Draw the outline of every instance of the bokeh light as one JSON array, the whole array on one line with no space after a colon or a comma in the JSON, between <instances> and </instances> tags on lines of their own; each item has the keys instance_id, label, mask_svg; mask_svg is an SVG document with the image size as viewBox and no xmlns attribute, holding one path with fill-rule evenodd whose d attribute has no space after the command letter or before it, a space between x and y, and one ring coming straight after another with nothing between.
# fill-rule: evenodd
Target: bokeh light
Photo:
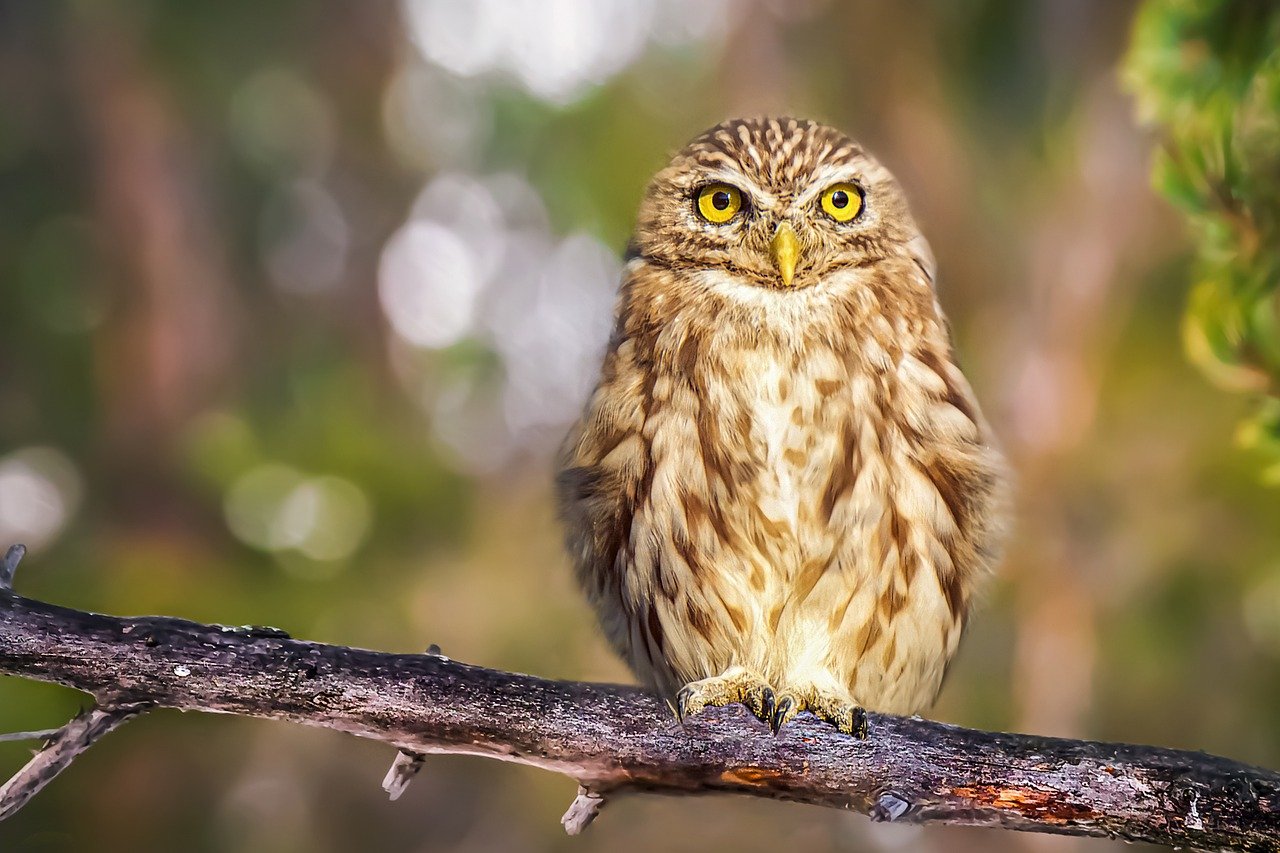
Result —
<instances>
[{"instance_id":1,"label":"bokeh light","mask_svg":"<svg viewBox=\"0 0 1280 853\"><path fill-rule=\"evenodd\" d=\"M413 206L410 218L387 242L379 269L379 290L382 307L392 328L408 345L442 350L468 339L483 345L500 358L500 406L485 401L478 374L441 381L409 371L407 381L433 416L433 430L466 471L495 470L520 451L545 452L556 443L579 412L597 371L609 330L612 306L621 269L616 255L591 236L580 233L555 241L540 197L528 182L511 172L475 178L444 172L426 186Z\"/></svg>"},{"instance_id":2,"label":"bokeh light","mask_svg":"<svg viewBox=\"0 0 1280 853\"><path fill-rule=\"evenodd\" d=\"M422 347L441 348L456 343L473 328L476 303L485 283L479 268L479 262L458 233L443 225L427 221L407 223L386 245L379 276L379 291L383 307L394 330L409 343Z\"/></svg>"},{"instance_id":3,"label":"bokeh light","mask_svg":"<svg viewBox=\"0 0 1280 853\"><path fill-rule=\"evenodd\" d=\"M559 105L574 100L592 87L603 83L637 58L651 36L667 44L711 42L723 34L727 21L727 3L722 0L692 4L669 0L601 0L589 3L565 0L481 0L461 4L450 0L406 0L403 7L411 38L425 58L451 73L466 77L498 73L510 75L536 97Z\"/></svg>"},{"instance_id":4,"label":"bokeh light","mask_svg":"<svg viewBox=\"0 0 1280 853\"><path fill-rule=\"evenodd\" d=\"M31 552L37 552L51 544L71 520L80 503L82 488L81 476L74 463L62 451L47 447L27 447L0 458L0 543L23 543Z\"/></svg>"},{"instance_id":5,"label":"bokeh light","mask_svg":"<svg viewBox=\"0 0 1280 853\"><path fill-rule=\"evenodd\" d=\"M234 534L244 543L269 552L296 551L314 561L336 561L350 557L367 533L371 522L371 506L363 490L347 479L330 475L308 476L286 465L269 463L251 469L236 480L227 493L225 507L227 523Z\"/></svg>"}]
</instances>

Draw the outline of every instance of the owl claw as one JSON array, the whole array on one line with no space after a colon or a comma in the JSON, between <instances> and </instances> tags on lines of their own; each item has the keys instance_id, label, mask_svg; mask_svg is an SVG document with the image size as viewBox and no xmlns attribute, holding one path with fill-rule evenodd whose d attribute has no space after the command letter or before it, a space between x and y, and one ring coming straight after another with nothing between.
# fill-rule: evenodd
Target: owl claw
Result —
<instances>
[{"instance_id":1,"label":"owl claw","mask_svg":"<svg viewBox=\"0 0 1280 853\"><path fill-rule=\"evenodd\" d=\"M844 704L828 712L815 712L819 717L833 726L839 731L860 740L868 737L868 721L865 709L855 705Z\"/></svg>"},{"instance_id":2,"label":"owl claw","mask_svg":"<svg viewBox=\"0 0 1280 853\"><path fill-rule=\"evenodd\" d=\"M802 689L794 692L777 692L759 676L745 669L735 668L721 675L707 678L687 684L677 693L674 703L677 717L681 722L711 706L725 706L738 703L745 705L753 715L768 725L775 735L801 711L809 711L841 732L858 739L866 739L868 732L867 712L842 695L813 688Z\"/></svg>"},{"instance_id":3,"label":"owl claw","mask_svg":"<svg viewBox=\"0 0 1280 853\"><path fill-rule=\"evenodd\" d=\"M774 714L776 702L776 695L773 689L767 685L762 688L760 706L758 712L753 709L753 713L761 720L767 722L771 721Z\"/></svg>"},{"instance_id":4,"label":"owl claw","mask_svg":"<svg viewBox=\"0 0 1280 853\"><path fill-rule=\"evenodd\" d=\"M740 703L746 706L753 715L769 724L773 716L776 699L773 689L757 675L745 670L738 670L686 684L677 694L675 704L678 719L682 721L712 706L723 706Z\"/></svg>"},{"instance_id":5,"label":"owl claw","mask_svg":"<svg viewBox=\"0 0 1280 853\"><path fill-rule=\"evenodd\" d=\"M677 718L681 721L701 710L703 706L699 704L696 691L689 686L686 686L677 693L676 700L676 712Z\"/></svg>"},{"instance_id":6,"label":"owl claw","mask_svg":"<svg viewBox=\"0 0 1280 853\"><path fill-rule=\"evenodd\" d=\"M785 693L778 698L770 723L775 734L800 711L809 711L841 732L857 739L865 739L868 735L868 720L866 710L833 695L814 690L798 694Z\"/></svg>"},{"instance_id":7,"label":"owl claw","mask_svg":"<svg viewBox=\"0 0 1280 853\"><path fill-rule=\"evenodd\" d=\"M769 721L772 729L775 734L800 711L799 703L793 696L786 695L777 700L775 710Z\"/></svg>"}]
</instances>

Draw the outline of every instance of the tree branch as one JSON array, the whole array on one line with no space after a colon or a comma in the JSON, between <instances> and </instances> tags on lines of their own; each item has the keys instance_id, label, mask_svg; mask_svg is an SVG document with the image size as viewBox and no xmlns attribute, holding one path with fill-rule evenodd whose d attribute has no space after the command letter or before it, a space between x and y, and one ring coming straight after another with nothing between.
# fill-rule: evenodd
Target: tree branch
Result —
<instances>
[{"instance_id":1,"label":"tree branch","mask_svg":"<svg viewBox=\"0 0 1280 853\"><path fill-rule=\"evenodd\" d=\"M571 776L581 787L562 823L571 834L588 825L608 797L635 790L676 794L731 792L855 809L881 821L941 822L1077 835L1108 836L1188 847L1258 851L1280 849L1280 774L1203 753L977 731L914 718L870 714L870 738L856 741L804 714L776 735L740 707L712 709L679 725L661 700L636 688L549 680L470 666L436 655L391 654L294 640L274 628L209 626L167 617L112 618L28 600L0 586L0 673L63 684L93 694L99 708L67 725L31 763L61 770L84 747L131 715L150 707L227 713L292 721L386 742L407 754L388 775L388 790L407 784L416 755L463 753L528 764ZM11 800L4 817L39 788ZM31 775L29 765L3 791Z\"/></svg>"}]
</instances>

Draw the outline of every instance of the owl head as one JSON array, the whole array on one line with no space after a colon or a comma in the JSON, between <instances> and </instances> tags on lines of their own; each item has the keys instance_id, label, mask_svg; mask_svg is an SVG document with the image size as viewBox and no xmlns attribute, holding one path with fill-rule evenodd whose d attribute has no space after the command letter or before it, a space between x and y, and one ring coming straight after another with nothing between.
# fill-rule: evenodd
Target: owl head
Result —
<instances>
[{"instance_id":1,"label":"owl head","mask_svg":"<svg viewBox=\"0 0 1280 853\"><path fill-rule=\"evenodd\" d=\"M752 285L783 290L813 286L838 269L869 265L895 254L914 258L932 279L932 258L911 216L902 191L890 173L844 133L816 122L791 118L731 119L706 131L683 148L652 180L642 203L632 252L651 262L686 271L718 269Z\"/></svg>"}]
</instances>

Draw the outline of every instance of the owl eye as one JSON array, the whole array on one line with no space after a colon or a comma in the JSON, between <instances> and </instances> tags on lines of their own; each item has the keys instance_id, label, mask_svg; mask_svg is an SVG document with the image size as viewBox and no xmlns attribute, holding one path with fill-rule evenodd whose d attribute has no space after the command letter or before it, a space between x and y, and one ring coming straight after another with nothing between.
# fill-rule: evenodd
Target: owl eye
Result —
<instances>
[{"instance_id":1,"label":"owl eye","mask_svg":"<svg viewBox=\"0 0 1280 853\"><path fill-rule=\"evenodd\" d=\"M741 192L733 186L722 183L707 185L698 192L696 203L698 211L703 218L711 223L720 224L726 223L741 210L743 201Z\"/></svg>"},{"instance_id":2,"label":"owl eye","mask_svg":"<svg viewBox=\"0 0 1280 853\"><path fill-rule=\"evenodd\" d=\"M838 183L826 189L821 196L821 207L827 215L838 222L848 222L857 217L863 207L863 195L861 189L850 183Z\"/></svg>"}]
</instances>

